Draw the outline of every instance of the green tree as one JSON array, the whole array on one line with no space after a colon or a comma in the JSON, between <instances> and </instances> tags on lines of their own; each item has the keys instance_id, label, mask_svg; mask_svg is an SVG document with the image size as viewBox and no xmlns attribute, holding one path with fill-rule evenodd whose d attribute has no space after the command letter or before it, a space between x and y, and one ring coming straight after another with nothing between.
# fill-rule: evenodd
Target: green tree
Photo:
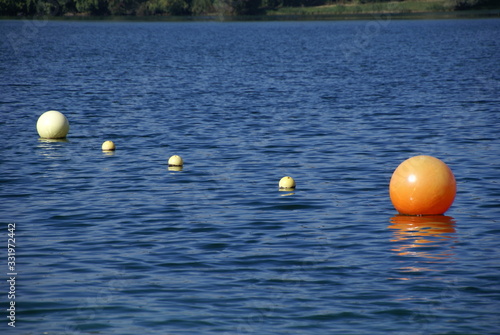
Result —
<instances>
[{"instance_id":1,"label":"green tree","mask_svg":"<svg viewBox=\"0 0 500 335\"><path fill-rule=\"evenodd\" d=\"M193 0L191 4L191 12L196 15L212 13L214 12L213 0Z\"/></svg>"},{"instance_id":2,"label":"green tree","mask_svg":"<svg viewBox=\"0 0 500 335\"><path fill-rule=\"evenodd\" d=\"M261 2L261 6L265 8L274 9L278 8L283 6L283 0L262 0Z\"/></svg>"},{"instance_id":3,"label":"green tree","mask_svg":"<svg viewBox=\"0 0 500 335\"><path fill-rule=\"evenodd\" d=\"M62 4L62 12L65 13L75 13L77 12L75 0L65 0L67 1Z\"/></svg>"},{"instance_id":4,"label":"green tree","mask_svg":"<svg viewBox=\"0 0 500 335\"><path fill-rule=\"evenodd\" d=\"M250 15L257 14L261 6L261 0L215 0L214 5L216 12L220 15Z\"/></svg>"},{"instance_id":5,"label":"green tree","mask_svg":"<svg viewBox=\"0 0 500 335\"><path fill-rule=\"evenodd\" d=\"M64 12L64 4L59 3L59 0L21 0L23 1L18 1L20 9L21 7L20 13L27 15L42 15L53 16L62 15Z\"/></svg>"},{"instance_id":6,"label":"green tree","mask_svg":"<svg viewBox=\"0 0 500 335\"><path fill-rule=\"evenodd\" d=\"M217 14L220 15L233 15L233 13L232 0L215 0L214 3L214 8Z\"/></svg>"},{"instance_id":7,"label":"green tree","mask_svg":"<svg viewBox=\"0 0 500 335\"><path fill-rule=\"evenodd\" d=\"M106 0L75 0L76 8L79 12L85 13L89 13L93 15L105 15L109 14L108 5L108 1Z\"/></svg>"},{"instance_id":8,"label":"green tree","mask_svg":"<svg viewBox=\"0 0 500 335\"><path fill-rule=\"evenodd\" d=\"M259 11L261 4L261 0L236 0L238 1L233 1L232 7L233 5L234 13L237 15L254 15L259 13Z\"/></svg>"},{"instance_id":9,"label":"green tree","mask_svg":"<svg viewBox=\"0 0 500 335\"><path fill-rule=\"evenodd\" d=\"M174 15L185 15L190 14L190 7L188 2L184 0L149 0L141 5L138 10L139 15L159 15L163 14Z\"/></svg>"},{"instance_id":10,"label":"green tree","mask_svg":"<svg viewBox=\"0 0 500 335\"><path fill-rule=\"evenodd\" d=\"M137 0L107 0L108 2L108 10L111 15L130 15L135 14L136 11L139 6L139 4Z\"/></svg>"},{"instance_id":11,"label":"green tree","mask_svg":"<svg viewBox=\"0 0 500 335\"><path fill-rule=\"evenodd\" d=\"M19 1L13 0L0 0L0 14L10 16L14 16L18 14L18 13L25 12L26 10L26 5L23 3Z\"/></svg>"},{"instance_id":12,"label":"green tree","mask_svg":"<svg viewBox=\"0 0 500 335\"><path fill-rule=\"evenodd\" d=\"M187 1L183 0L169 0L167 4L167 13L173 15L185 15L190 14L189 8L190 8L189 4Z\"/></svg>"}]
</instances>

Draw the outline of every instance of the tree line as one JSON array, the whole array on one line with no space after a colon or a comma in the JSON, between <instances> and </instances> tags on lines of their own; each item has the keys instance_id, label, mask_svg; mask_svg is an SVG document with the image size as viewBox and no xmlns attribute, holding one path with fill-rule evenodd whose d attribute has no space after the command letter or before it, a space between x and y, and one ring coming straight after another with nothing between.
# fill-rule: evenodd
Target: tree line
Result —
<instances>
[{"instance_id":1,"label":"tree line","mask_svg":"<svg viewBox=\"0 0 500 335\"><path fill-rule=\"evenodd\" d=\"M339 3L348 3L352 1L357 3L386 2L390 0L0 0L0 16L25 16L46 15L51 16L74 15L94 15L98 16L109 15L121 16L128 15L146 16L155 15L172 15L176 16L217 14L222 15L253 15L264 14L267 10L285 7L297 7L318 6ZM451 0L456 2L456 9L469 9L495 0Z\"/></svg>"},{"instance_id":2,"label":"tree line","mask_svg":"<svg viewBox=\"0 0 500 335\"><path fill-rule=\"evenodd\" d=\"M54 16L72 14L105 15L136 15L140 16L155 15L202 15L207 14L242 15L248 15L257 14L266 8L275 8L279 6L301 6L307 3L323 4L328 1L285 0L0 0L0 14L7 15L49 15Z\"/></svg>"}]
</instances>

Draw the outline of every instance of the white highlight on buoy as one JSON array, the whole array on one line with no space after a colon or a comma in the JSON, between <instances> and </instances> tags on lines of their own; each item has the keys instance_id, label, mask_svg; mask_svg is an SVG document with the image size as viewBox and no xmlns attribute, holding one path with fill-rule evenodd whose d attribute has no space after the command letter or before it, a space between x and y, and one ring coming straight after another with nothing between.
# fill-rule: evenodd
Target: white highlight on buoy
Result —
<instances>
[{"instance_id":1,"label":"white highlight on buoy","mask_svg":"<svg viewBox=\"0 0 500 335\"><path fill-rule=\"evenodd\" d=\"M109 141L105 141L102 145L102 150L105 151L114 151L116 148L114 142L107 140Z\"/></svg>"},{"instance_id":2,"label":"white highlight on buoy","mask_svg":"<svg viewBox=\"0 0 500 335\"><path fill-rule=\"evenodd\" d=\"M287 191L295 189L296 185L295 181L292 177L288 176L284 176L279 182L279 189L282 190Z\"/></svg>"},{"instance_id":3,"label":"white highlight on buoy","mask_svg":"<svg viewBox=\"0 0 500 335\"><path fill-rule=\"evenodd\" d=\"M183 160L180 156L176 155L174 155L170 157L168 161L168 165L171 167L176 167L183 166Z\"/></svg>"},{"instance_id":4,"label":"white highlight on buoy","mask_svg":"<svg viewBox=\"0 0 500 335\"><path fill-rule=\"evenodd\" d=\"M69 131L69 123L65 115L57 111L52 110L44 113L40 116L38 120L36 125L38 134L42 138L52 139L56 139L65 138Z\"/></svg>"}]
</instances>

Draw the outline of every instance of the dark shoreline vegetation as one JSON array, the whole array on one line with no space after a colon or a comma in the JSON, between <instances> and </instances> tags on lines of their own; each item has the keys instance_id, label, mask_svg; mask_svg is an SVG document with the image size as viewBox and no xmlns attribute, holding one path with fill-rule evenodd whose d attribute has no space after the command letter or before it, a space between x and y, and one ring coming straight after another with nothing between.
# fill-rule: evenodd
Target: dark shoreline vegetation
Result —
<instances>
[{"instance_id":1,"label":"dark shoreline vegetation","mask_svg":"<svg viewBox=\"0 0 500 335\"><path fill-rule=\"evenodd\" d=\"M133 18L140 17L189 19L193 18L238 17L271 19L308 17L318 19L326 17L357 17L377 13L393 14L402 16L429 13L434 13L438 16L500 16L500 5L497 0L401 0L397 1L377 0L0 0L0 17L34 17L38 16L51 17L98 17L107 18L112 17Z\"/></svg>"}]
</instances>

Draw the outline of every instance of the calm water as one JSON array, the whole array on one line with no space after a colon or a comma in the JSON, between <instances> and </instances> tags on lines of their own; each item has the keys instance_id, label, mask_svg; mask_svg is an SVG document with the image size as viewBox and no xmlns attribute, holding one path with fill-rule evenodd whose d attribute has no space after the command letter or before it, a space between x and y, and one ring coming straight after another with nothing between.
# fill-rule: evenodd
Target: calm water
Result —
<instances>
[{"instance_id":1,"label":"calm water","mask_svg":"<svg viewBox=\"0 0 500 335\"><path fill-rule=\"evenodd\" d=\"M177 23L28 21L0 21L1 200L2 334L500 334L500 185L500 70L500 19L398 21L376 16L366 21L296 22L192 22ZM398 217L389 199L388 184L393 171L403 160L418 154L434 155L448 164L457 178L457 198L445 217ZM40 141L35 127L39 114L52 109L64 112L72 126L66 142ZM16 223L16 329L7 324L7 223ZM295 178L298 187L294 193L278 192L278 180L287 174ZM184 157L184 171L168 171L166 162L173 153ZM100 146L104 140L114 140L118 150L112 155L102 153Z\"/></svg>"}]
</instances>

